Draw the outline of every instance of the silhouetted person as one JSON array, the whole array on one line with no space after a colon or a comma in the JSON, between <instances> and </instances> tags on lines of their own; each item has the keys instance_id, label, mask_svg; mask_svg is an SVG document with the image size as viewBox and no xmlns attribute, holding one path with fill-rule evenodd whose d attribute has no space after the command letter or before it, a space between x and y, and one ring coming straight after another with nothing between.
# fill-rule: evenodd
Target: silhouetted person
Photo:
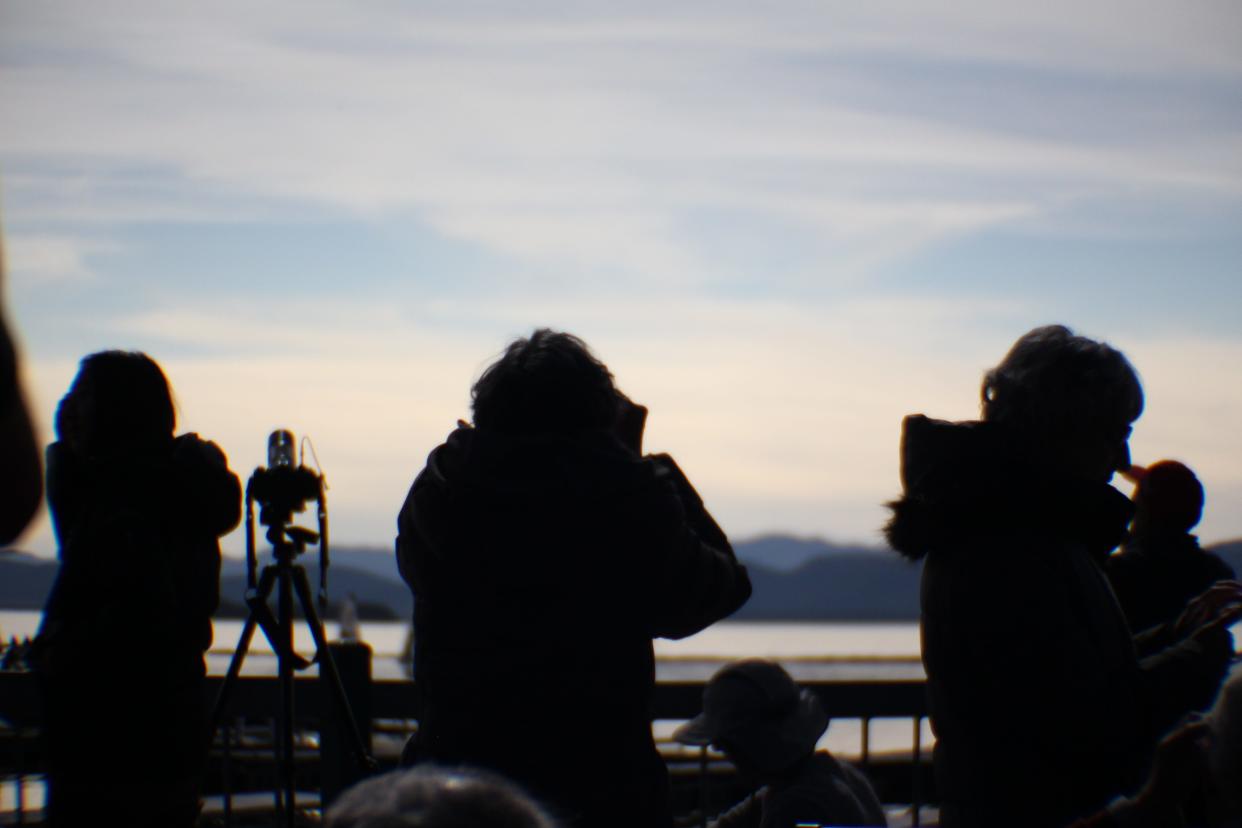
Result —
<instances>
[{"instance_id":1,"label":"silhouetted person","mask_svg":"<svg viewBox=\"0 0 1242 828\"><path fill-rule=\"evenodd\" d=\"M15 347L6 324L3 301L4 279L4 252L0 243L0 476L0 491L0 547L13 542L25 528L36 511L42 495L42 472L37 444L19 380L18 363Z\"/></svg>"},{"instance_id":2,"label":"silhouetted person","mask_svg":"<svg viewBox=\"0 0 1242 828\"><path fill-rule=\"evenodd\" d=\"M749 580L725 537L671 457L640 454L645 411L616 391L611 373L573 336L544 329L512 343L473 387L474 428L462 424L430 456L400 511L397 553L401 573L414 594L415 682L423 704L419 732L407 749L408 759L483 765L519 781L569 823L586 826L669 826L666 770L652 742L649 705L654 681L653 638L691 635L737 609L750 595Z\"/></svg>"},{"instance_id":3,"label":"silhouetted person","mask_svg":"<svg viewBox=\"0 0 1242 828\"><path fill-rule=\"evenodd\" d=\"M1198 598L1176 623L1134 639L1102 569L1107 555L1122 539L1133 512L1129 499L1108 484L1115 471L1129 468L1128 435L1144 404L1138 377L1121 352L1051 325L1026 333L982 382L982 422L951 423L914 415L905 420L902 450L903 496L886 531L893 547L913 560L923 559L921 622L931 718L937 737L934 757L943 826L1062 826L1102 808L1113 795L1134 792L1144 779L1157 737L1217 687L1226 665L1207 644L1229 634L1223 627L1237 613L1238 590L1229 588Z\"/></svg>"},{"instance_id":4,"label":"silhouetted person","mask_svg":"<svg viewBox=\"0 0 1242 828\"><path fill-rule=\"evenodd\" d=\"M715 745L758 790L713 822L711 828L795 828L800 825L883 826L887 823L880 803L865 776L847 763L840 762L827 751L816 751L817 743L830 722L818 699L808 690L800 690L786 671L774 662L755 659L732 663L716 673L704 689L702 713L673 733L675 739L688 745Z\"/></svg>"},{"instance_id":5,"label":"silhouetted person","mask_svg":"<svg viewBox=\"0 0 1242 828\"><path fill-rule=\"evenodd\" d=\"M168 383L158 365L144 354L110 351L88 355L56 413L57 442L47 448L48 495L61 565L46 605L35 656L45 687L45 731L49 752L48 812L53 826L97 824L101 813L120 819L127 825L193 826L198 810L199 775L205 758L204 657L212 639L211 619L218 602L220 554L217 538L238 524L241 488L219 448L191 433L174 438L175 417Z\"/></svg>"},{"instance_id":6,"label":"silhouetted person","mask_svg":"<svg viewBox=\"0 0 1242 828\"><path fill-rule=\"evenodd\" d=\"M444 768L431 765L424 765L413 768L398 770L362 781L348 790L337 799L325 815L325 828L557 828L554 820L516 785L492 773L470 768Z\"/></svg>"},{"instance_id":7,"label":"silhouetted person","mask_svg":"<svg viewBox=\"0 0 1242 828\"><path fill-rule=\"evenodd\" d=\"M1134 495L1135 515L1129 535L1119 552L1108 559L1107 572L1119 602L1133 630L1139 631L1177 619L1191 600L1219 581L1234 580L1233 569L1217 556L1200 548L1197 538L1189 532L1200 520L1204 502L1203 487L1192 471L1179 461L1164 460L1144 469L1136 467L1132 472L1138 479Z\"/></svg>"}]
</instances>

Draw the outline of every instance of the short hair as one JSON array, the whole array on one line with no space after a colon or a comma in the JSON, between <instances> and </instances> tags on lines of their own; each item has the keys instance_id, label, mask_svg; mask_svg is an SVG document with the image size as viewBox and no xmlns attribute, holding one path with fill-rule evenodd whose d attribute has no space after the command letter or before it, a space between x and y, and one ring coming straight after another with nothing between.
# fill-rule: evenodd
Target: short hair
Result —
<instances>
[{"instance_id":1,"label":"short hair","mask_svg":"<svg viewBox=\"0 0 1242 828\"><path fill-rule=\"evenodd\" d=\"M325 821L326 828L556 828L553 819L515 784L495 774L471 768L446 768L433 765L421 765L413 768L397 770L364 780L344 792L326 812Z\"/></svg>"},{"instance_id":2,"label":"short hair","mask_svg":"<svg viewBox=\"0 0 1242 828\"><path fill-rule=\"evenodd\" d=\"M1148 467L1141 472L1134 495L1134 500L1137 510L1144 515L1150 529L1157 531L1187 532L1200 521L1204 504L1204 489L1194 472L1184 464L1173 460L1163 460Z\"/></svg>"},{"instance_id":3,"label":"short hair","mask_svg":"<svg viewBox=\"0 0 1242 828\"><path fill-rule=\"evenodd\" d=\"M981 388L983 419L1004 424L1024 434L1056 438L1092 429L1110 429L1132 423L1142 413L1144 402L1141 384L1134 368L1122 353L1107 344L1077 335L1063 325L1050 325L1033 329L1017 340L1001 363L986 373Z\"/></svg>"},{"instance_id":4,"label":"short hair","mask_svg":"<svg viewBox=\"0 0 1242 828\"><path fill-rule=\"evenodd\" d=\"M514 434L563 433L614 426L618 412L618 397L611 373L605 365L595 358L582 340L567 333L538 328L529 338L519 338L510 344L499 359L487 368L472 388L472 404L475 426Z\"/></svg>"},{"instance_id":5,"label":"short hair","mask_svg":"<svg viewBox=\"0 0 1242 828\"><path fill-rule=\"evenodd\" d=\"M57 407L55 423L58 438L75 444L87 453L152 444L171 437L176 425L175 411L169 384L160 366L145 353L114 350L92 353L82 359L78 372L68 392Z\"/></svg>"}]
</instances>

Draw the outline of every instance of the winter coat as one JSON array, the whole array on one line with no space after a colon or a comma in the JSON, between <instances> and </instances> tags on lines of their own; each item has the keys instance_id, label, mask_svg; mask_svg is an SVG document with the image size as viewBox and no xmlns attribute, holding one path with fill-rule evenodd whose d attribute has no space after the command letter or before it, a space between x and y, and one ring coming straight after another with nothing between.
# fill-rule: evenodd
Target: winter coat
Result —
<instances>
[{"instance_id":1,"label":"winter coat","mask_svg":"<svg viewBox=\"0 0 1242 828\"><path fill-rule=\"evenodd\" d=\"M204 655L212 641L211 618L218 603L220 558L218 537L236 526L240 515L240 485L217 446L188 434L145 451L86 458L57 442L47 452L48 500L59 549L60 569L47 601L34 655L44 688L47 739L52 775L49 795L55 800L57 824L71 824L76 817L65 817L63 808L91 796L108 796L137 772L148 784L169 788L199 772L205 756Z\"/></svg>"},{"instance_id":2,"label":"winter coat","mask_svg":"<svg viewBox=\"0 0 1242 828\"><path fill-rule=\"evenodd\" d=\"M400 513L397 552L400 571L414 594L414 673L422 707L419 733L411 747L414 759L483 765L520 781L575 825L669 825L666 771L652 741L649 704L654 682L653 637L685 637L732 613L749 597L750 583L727 540L670 457L636 457L611 434L593 431L569 437L516 437L462 427L434 451L412 487Z\"/></svg>"},{"instance_id":3,"label":"winter coat","mask_svg":"<svg viewBox=\"0 0 1242 828\"><path fill-rule=\"evenodd\" d=\"M1166 651L1167 629L1135 642L1102 570L1102 561L1123 537L1133 509L1126 497L1108 484L1054 479L1019 460L1015 437L991 423L949 423L912 415L904 424L902 463L903 493L887 531L891 546L912 560L924 560L921 596L922 655L928 681L930 715L937 738L934 761L945 827L990 825L1061 826L1101 808L1115 795L1134 791L1144 779L1157 734L1171 726L1199 688L1219 681L1224 670L1190 642Z\"/></svg>"}]
</instances>

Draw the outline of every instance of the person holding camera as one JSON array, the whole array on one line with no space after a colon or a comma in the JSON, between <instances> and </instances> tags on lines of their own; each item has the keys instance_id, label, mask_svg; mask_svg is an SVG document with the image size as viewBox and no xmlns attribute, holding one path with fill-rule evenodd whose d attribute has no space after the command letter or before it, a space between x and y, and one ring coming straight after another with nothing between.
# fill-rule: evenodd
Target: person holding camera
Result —
<instances>
[{"instance_id":1,"label":"person holding camera","mask_svg":"<svg viewBox=\"0 0 1242 828\"><path fill-rule=\"evenodd\" d=\"M218 446L190 434L174 437L175 417L169 385L160 367L143 353L107 351L87 356L55 415L58 440L47 449L47 492L61 564L47 601L34 655L45 693L45 727L49 764L47 811L52 826L95 824L99 814L123 815L127 826L191 826L199 811L199 780L206 751L205 653L212 641L211 618L218 604L220 557L218 537L238 525L241 487Z\"/></svg>"},{"instance_id":2,"label":"person holding camera","mask_svg":"<svg viewBox=\"0 0 1242 828\"><path fill-rule=\"evenodd\" d=\"M414 482L398 518L397 559L414 597L414 677L421 701L420 729L407 748L407 760L480 765L519 781L571 826L670 826L667 772L653 744L648 707L654 684L653 637L687 637L735 611L750 596L749 576L686 477L668 455L644 456L640 448L646 411L616 390L611 372L573 335L542 329L511 344L473 387L474 426L463 423L432 454Z\"/></svg>"},{"instance_id":3,"label":"person holding camera","mask_svg":"<svg viewBox=\"0 0 1242 828\"><path fill-rule=\"evenodd\" d=\"M921 630L931 721L937 737L934 762L944 828L1004 825L1059 828L1102 809L1114 796L1136 792L1146 777L1158 739L1216 692L1233 649L1215 646L1242 613L1242 589L1227 583L1196 597L1174 623L1134 636L1104 574L1107 556L1123 539L1134 509L1128 498L1109 484L1115 472L1130 469L1129 436L1145 402L1137 373L1121 352L1055 324L1027 332L982 382L982 421L948 422L913 414L905 419L901 447L903 494L886 529L891 546L912 561L922 561Z\"/></svg>"}]
</instances>

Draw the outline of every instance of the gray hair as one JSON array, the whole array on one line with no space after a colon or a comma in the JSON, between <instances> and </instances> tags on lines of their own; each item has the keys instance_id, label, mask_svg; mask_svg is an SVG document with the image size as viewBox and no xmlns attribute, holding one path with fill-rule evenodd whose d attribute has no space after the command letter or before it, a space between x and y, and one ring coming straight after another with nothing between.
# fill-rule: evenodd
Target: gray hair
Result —
<instances>
[{"instance_id":1,"label":"gray hair","mask_svg":"<svg viewBox=\"0 0 1242 828\"><path fill-rule=\"evenodd\" d=\"M421 765L413 768L394 771L362 781L345 792L327 811L324 824L329 828L556 828L556 822L515 784L493 773L462 767L448 768L431 765Z\"/></svg>"},{"instance_id":2,"label":"gray hair","mask_svg":"<svg viewBox=\"0 0 1242 828\"><path fill-rule=\"evenodd\" d=\"M1063 325L1049 325L1032 330L1017 340L1002 362L985 375L981 389L983 420L1004 424L1024 435L1043 441L1094 429L1113 429L1129 425L1142 413L1144 402L1142 388L1136 371L1123 354L1107 344L1077 335Z\"/></svg>"}]
</instances>

